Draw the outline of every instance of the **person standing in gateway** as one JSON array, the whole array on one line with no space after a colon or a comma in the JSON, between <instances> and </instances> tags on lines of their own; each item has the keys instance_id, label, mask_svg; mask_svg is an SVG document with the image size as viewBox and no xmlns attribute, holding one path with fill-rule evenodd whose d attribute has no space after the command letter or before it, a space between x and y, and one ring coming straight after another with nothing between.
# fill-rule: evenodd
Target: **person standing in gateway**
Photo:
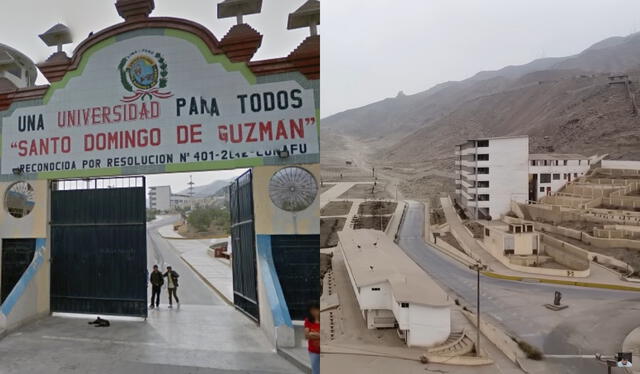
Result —
<instances>
[{"instance_id":1,"label":"person standing in gateway","mask_svg":"<svg viewBox=\"0 0 640 374\"><path fill-rule=\"evenodd\" d=\"M177 291L179 274L177 272L173 271L171 266L167 266L167 270L163 277L167 277L167 283L169 299L169 308L172 308L172 295L175 299L177 304L179 305L179 299L177 295Z\"/></svg>"},{"instance_id":2,"label":"person standing in gateway","mask_svg":"<svg viewBox=\"0 0 640 374\"><path fill-rule=\"evenodd\" d=\"M154 307L154 302L157 309L159 307L159 303L161 288L164 283L163 274L159 270L157 265L153 265L153 270L150 275L150 282L152 286L152 292L150 308L153 309Z\"/></svg>"}]
</instances>

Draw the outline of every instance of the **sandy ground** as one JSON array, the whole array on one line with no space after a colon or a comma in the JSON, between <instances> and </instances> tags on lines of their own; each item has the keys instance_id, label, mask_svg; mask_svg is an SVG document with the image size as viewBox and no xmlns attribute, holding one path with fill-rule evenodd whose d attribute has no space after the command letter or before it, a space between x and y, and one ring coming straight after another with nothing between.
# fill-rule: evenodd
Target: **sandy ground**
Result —
<instances>
[{"instance_id":1,"label":"sandy ground","mask_svg":"<svg viewBox=\"0 0 640 374\"><path fill-rule=\"evenodd\" d=\"M350 137L334 134L328 143L323 143L323 154L321 155L322 177L324 181L376 181L381 184L388 194L386 198L411 199L421 201L431 201L433 207L438 205L438 197L452 193L454 188L453 158L440 160L433 160L428 163L390 163L381 159L373 151L370 146ZM350 166L346 164L347 160L351 162ZM377 198L385 198L383 195Z\"/></svg>"}]
</instances>

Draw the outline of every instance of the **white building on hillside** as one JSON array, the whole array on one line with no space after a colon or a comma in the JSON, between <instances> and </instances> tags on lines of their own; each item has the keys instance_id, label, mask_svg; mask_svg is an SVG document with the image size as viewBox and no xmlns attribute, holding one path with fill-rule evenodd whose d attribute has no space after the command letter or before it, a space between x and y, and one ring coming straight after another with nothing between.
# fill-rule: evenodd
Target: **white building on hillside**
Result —
<instances>
[{"instance_id":1,"label":"white building on hillside","mask_svg":"<svg viewBox=\"0 0 640 374\"><path fill-rule=\"evenodd\" d=\"M514 136L511 137L486 138L471 140L456 146L455 150L456 186L456 200L468 213L473 219L494 219L499 218L501 214L509 212L511 201L525 202L528 198L528 136Z\"/></svg>"},{"instance_id":2,"label":"white building on hillside","mask_svg":"<svg viewBox=\"0 0 640 374\"><path fill-rule=\"evenodd\" d=\"M534 201L557 192L568 183L585 174L593 164L602 158L596 156L588 157L577 154L529 154L529 137L525 136L486 138L470 140L455 147L456 192L456 200L473 219L498 219L510 210L511 201L523 203L529 200Z\"/></svg>"},{"instance_id":3,"label":"white building on hillside","mask_svg":"<svg viewBox=\"0 0 640 374\"><path fill-rule=\"evenodd\" d=\"M7 91L12 91L19 88L26 88L34 86L37 75L37 71L35 65L27 56L16 50L6 45L0 44L0 92Z\"/></svg>"},{"instance_id":4,"label":"white building on hillside","mask_svg":"<svg viewBox=\"0 0 640 374\"><path fill-rule=\"evenodd\" d=\"M529 154L529 200L536 201L542 197L551 195L561 189L566 184L584 175L590 169L593 156L592 158L577 154L555 154Z\"/></svg>"},{"instance_id":5,"label":"white building on hillside","mask_svg":"<svg viewBox=\"0 0 640 374\"><path fill-rule=\"evenodd\" d=\"M191 199L189 195L181 194L171 194L170 199L170 208L173 209L190 207L191 205Z\"/></svg>"},{"instance_id":6,"label":"white building on hillside","mask_svg":"<svg viewBox=\"0 0 640 374\"><path fill-rule=\"evenodd\" d=\"M168 186L153 186L149 187L148 197L149 199L149 208L162 211L166 211L171 209L171 187L167 185Z\"/></svg>"},{"instance_id":7,"label":"white building on hillside","mask_svg":"<svg viewBox=\"0 0 640 374\"><path fill-rule=\"evenodd\" d=\"M375 230L352 230L339 232L340 245L352 286L364 318L369 329L380 328L397 328L399 336L404 339L408 346L432 346L444 342L451 334L451 302L447 294L420 268L383 232Z\"/></svg>"}]
</instances>

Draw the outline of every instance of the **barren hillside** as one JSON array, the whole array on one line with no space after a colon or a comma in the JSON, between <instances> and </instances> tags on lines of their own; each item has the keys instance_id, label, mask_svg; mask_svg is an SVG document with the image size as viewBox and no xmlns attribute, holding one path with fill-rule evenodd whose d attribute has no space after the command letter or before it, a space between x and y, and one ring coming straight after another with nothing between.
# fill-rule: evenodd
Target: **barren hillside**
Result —
<instances>
[{"instance_id":1,"label":"barren hillside","mask_svg":"<svg viewBox=\"0 0 640 374\"><path fill-rule=\"evenodd\" d=\"M608 153L614 158L640 159L640 116L633 115L632 104L624 85L609 85L609 76L621 72L629 74L632 81L631 89L640 99L640 33L624 37L610 38L595 44L581 53L573 56L537 60L525 65L508 67L495 71L481 72L464 81L443 83L423 92L413 95L402 95L337 114L323 119L322 150L339 149L342 135L357 142L364 148L362 154L370 156L368 161L372 164L421 169L436 165L442 170L452 168L453 145L477 136L530 135L532 151L549 151L594 154ZM340 158L337 151L332 158Z\"/></svg>"}]
</instances>

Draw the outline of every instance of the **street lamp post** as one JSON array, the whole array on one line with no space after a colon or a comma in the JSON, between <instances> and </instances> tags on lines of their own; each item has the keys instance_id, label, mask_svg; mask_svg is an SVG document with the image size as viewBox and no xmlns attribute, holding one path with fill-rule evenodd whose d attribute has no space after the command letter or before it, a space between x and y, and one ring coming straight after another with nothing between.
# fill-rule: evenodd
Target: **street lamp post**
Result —
<instances>
[{"instance_id":1,"label":"street lamp post","mask_svg":"<svg viewBox=\"0 0 640 374\"><path fill-rule=\"evenodd\" d=\"M480 261L477 263L469 266L469 268L477 272L477 322L476 331L477 335L476 344L476 356L479 357L480 355L480 271L486 270L487 266L483 264Z\"/></svg>"}]
</instances>

